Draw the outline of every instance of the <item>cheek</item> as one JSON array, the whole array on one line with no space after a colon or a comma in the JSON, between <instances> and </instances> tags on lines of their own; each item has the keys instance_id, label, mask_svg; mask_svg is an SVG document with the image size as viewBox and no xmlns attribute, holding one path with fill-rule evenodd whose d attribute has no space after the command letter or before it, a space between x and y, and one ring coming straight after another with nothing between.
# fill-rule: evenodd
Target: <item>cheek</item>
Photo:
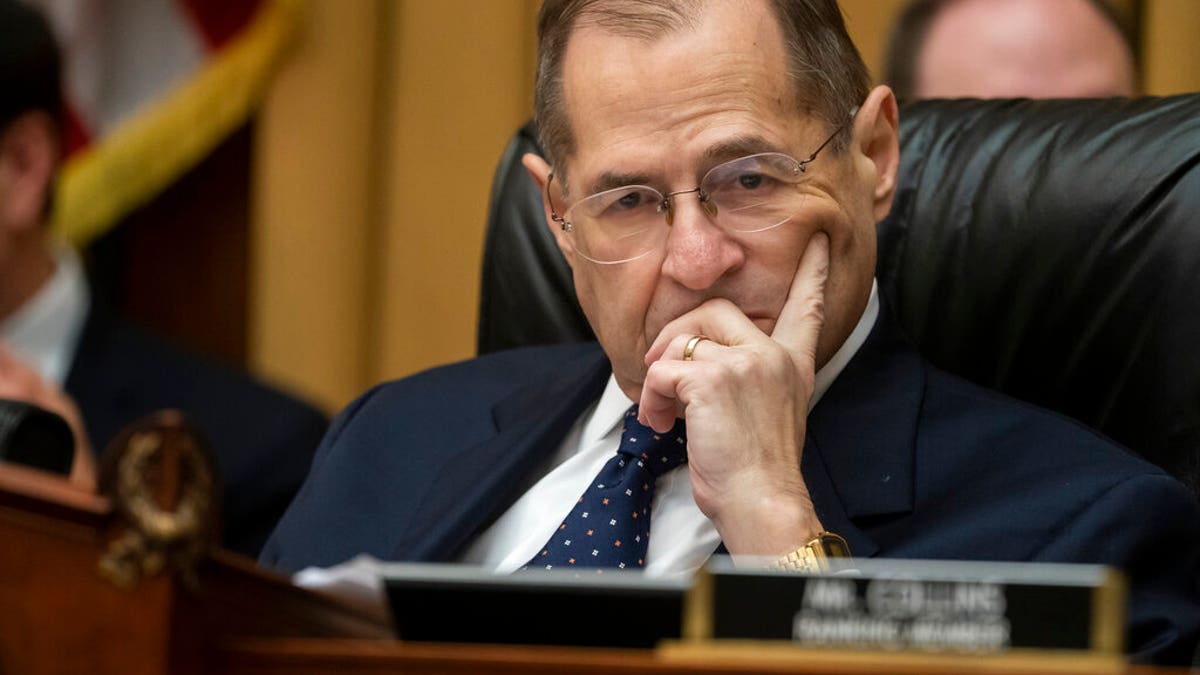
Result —
<instances>
[{"instance_id":1,"label":"cheek","mask_svg":"<svg viewBox=\"0 0 1200 675\"><path fill-rule=\"evenodd\" d=\"M874 274L875 256L875 231L869 213L864 213L854 204L844 204L830 198L821 201L820 207L808 210L797 226L787 233L786 243L762 253L773 261L773 269L788 269L784 296L790 284L808 243L815 232L824 231L830 238L830 270L827 285L827 315L834 324L842 324L840 315L847 305L855 305L854 299L861 295L864 299ZM782 255L788 256L786 263L778 258Z\"/></svg>"},{"instance_id":2,"label":"cheek","mask_svg":"<svg viewBox=\"0 0 1200 675\"><path fill-rule=\"evenodd\" d=\"M826 328L822 337L822 350L827 358L837 346L841 344L855 326L868 297L875 271L876 250L874 224L869 214L859 214L857 220L842 219L835 234L831 232L831 243L830 273L826 291Z\"/></svg>"},{"instance_id":3,"label":"cheek","mask_svg":"<svg viewBox=\"0 0 1200 675\"><path fill-rule=\"evenodd\" d=\"M647 345L644 337L645 319L658 275L659 264L649 261L639 260L615 266L596 265L585 261L575 268L574 279L578 298L592 328L605 350L614 361L631 360L641 364Z\"/></svg>"}]
</instances>

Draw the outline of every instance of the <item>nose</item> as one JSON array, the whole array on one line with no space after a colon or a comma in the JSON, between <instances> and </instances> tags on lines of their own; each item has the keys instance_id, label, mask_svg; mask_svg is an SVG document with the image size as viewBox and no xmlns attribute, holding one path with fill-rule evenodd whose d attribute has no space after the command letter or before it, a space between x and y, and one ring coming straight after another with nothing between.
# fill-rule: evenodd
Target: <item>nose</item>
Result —
<instances>
[{"instance_id":1,"label":"nose","mask_svg":"<svg viewBox=\"0 0 1200 675\"><path fill-rule=\"evenodd\" d=\"M713 217L700 200L691 195L680 195L673 198L673 219L667 241L667 249L662 269L664 275L693 290L703 290L709 288L730 271L737 269L744 262L745 252L738 242L715 224Z\"/></svg>"}]
</instances>

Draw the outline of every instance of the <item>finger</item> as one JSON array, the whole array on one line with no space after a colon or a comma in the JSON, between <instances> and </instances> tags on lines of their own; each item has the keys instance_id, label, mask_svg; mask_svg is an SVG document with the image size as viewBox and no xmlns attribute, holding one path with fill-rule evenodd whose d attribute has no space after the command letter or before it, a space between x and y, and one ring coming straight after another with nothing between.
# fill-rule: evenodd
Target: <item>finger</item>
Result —
<instances>
[{"instance_id":1,"label":"finger","mask_svg":"<svg viewBox=\"0 0 1200 675\"><path fill-rule=\"evenodd\" d=\"M70 482L75 486L94 493L97 479L97 467L82 415L77 405L71 396L52 383L45 383L45 392L47 407L62 416L71 429L75 440L75 449L74 458L69 477Z\"/></svg>"},{"instance_id":2,"label":"finger","mask_svg":"<svg viewBox=\"0 0 1200 675\"><path fill-rule=\"evenodd\" d=\"M702 334L680 334L672 338L663 352L660 360L666 360L670 359L684 361L705 360L705 353L710 358L721 345L711 338ZM689 358L689 345L691 348Z\"/></svg>"},{"instance_id":3,"label":"finger","mask_svg":"<svg viewBox=\"0 0 1200 675\"><path fill-rule=\"evenodd\" d=\"M0 370L0 397L21 400L36 404L42 407L46 407L43 401L45 385L39 374L15 358L10 358Z\"/></svg>"},{"instance_id":4,"label":"finger","mask_svg":"<svg viewBox=\"0 0 1200 675\"><path fill-rule=\"evenodd\" d=\"M676 418L684 417L687 402L685 393L687 381L709 376L712 369L711 364L695 362L690 363L677 360L659 360L652 364L647 373L639 403L638 421L660 433L668 432L674 426Z\"/></svg>"},{"instance_id":5,"label":"finger","mask_svg":"<svg viewBox=\"0 0 1200 675\"><path fill-rule=\"evenodd\" d=\"M696 335L705 335L718 346L730 346L744 344L757 337L762 337L762 333L735 304L725 298L713 298L696 308L680 316L665 325L647 351L644 362L648 365L663 358L682 359L683 347L690 338ZM680 338L683 342L677 349L671 345Z\"/></svg>"},{"instance_id":6,"label":"finger","mask_svg":"<svg viewBox=\"0 0 1200 675\"><path fill-rule=\"evenodd\" d=\"M40 406L57 413L65 419L73 429L77 431L82 428L82 415L73 399L64 391L51 382L41 381Z\"/></svg>"},{"instance_id":7,"label":"finger","mask_svg":"<svg viewBox=\"0 0 1200 675\"><path fill-rule=\"evenodd\" d=\"M818 339L824 323L825 290L829 272L829 238L824 232L816 232L807 245L792 281L788 296L781 310L771 337L791 353L803 355L815 361Z\"/></svg>"},{"instance_id":8,"label":"finger","mask_svg":"<svg viewBox=\"0 0 1200 675\"><path fill-rule=\"evenodd\" d=\"M27 402L57 413L53 399L48 395L47 384L38 372L22 360L4 343L0 343L0 397Z\"/></svg>"}]
</instances>

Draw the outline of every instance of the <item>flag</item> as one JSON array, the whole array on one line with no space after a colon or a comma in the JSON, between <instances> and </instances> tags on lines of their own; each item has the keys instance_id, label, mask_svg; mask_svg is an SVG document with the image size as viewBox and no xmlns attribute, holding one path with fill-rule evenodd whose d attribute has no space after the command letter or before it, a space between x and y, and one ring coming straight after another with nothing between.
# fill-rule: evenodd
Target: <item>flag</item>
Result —
<instances>
[{"instance_id":1,"label":"flag","mask_svg":"<svg viewBox=\"0 0 1200 675\"><path fill-rule=\"evenodd\" d=\"M67 155L58 183L52 220L55 230L80 246L85 244L178 179L247 119L259 101L298 24L299 0L26 0L44 12L62 48Z\"/></svg>"}]
</instances>

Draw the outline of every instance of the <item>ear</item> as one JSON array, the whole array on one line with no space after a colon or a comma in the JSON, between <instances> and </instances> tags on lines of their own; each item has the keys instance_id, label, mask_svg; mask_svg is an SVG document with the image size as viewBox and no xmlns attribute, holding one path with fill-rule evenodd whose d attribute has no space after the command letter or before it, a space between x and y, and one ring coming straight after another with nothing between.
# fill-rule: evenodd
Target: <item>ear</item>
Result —
<instances>
[{"instance_id":1,"label":"ear","mask_svg":"<svg viewBox=\"0 0 1200 675\"><path fill-rule=\"evenodd\" d=\"M561 216L562 202L561 184L556 182L555 186L551 189L556 193L554 206L551 202L547 187L550 183L551 168L542 156L532 153L525 153L522 158L522 163L537 186L542 198L544 213L544 219L568 264L574 267L574 252L570 241L560 224L554 221L552 217L556 205Z\"/></svg>"},{"instance_id":2,"label":"ear","mask_svg":"<svg viewBox=\"0 0 1200 675\"><path fill-rule=\"evenodd\" d=\"M45 209L58 166L59 148L53 122L46 113L38 111L25 113L12 122L0 137L0 227L10 232L41 227L45 217Z\"/></svg>"},{"instance_id":3,"label":"ear","mask_svg":"<svg viewBox=\"0 0 1200 675\"><path fill-rule=\"evenodd\" d=\"M872 90L856 115L853 133L853 149L858 157L866 163L865 167L872 183L873 209L876 223L883 220L889 212L895 193L899 159L898 134L898 107L893 93L888 86L878 86Z\"/></svg>"}]
</instances>

